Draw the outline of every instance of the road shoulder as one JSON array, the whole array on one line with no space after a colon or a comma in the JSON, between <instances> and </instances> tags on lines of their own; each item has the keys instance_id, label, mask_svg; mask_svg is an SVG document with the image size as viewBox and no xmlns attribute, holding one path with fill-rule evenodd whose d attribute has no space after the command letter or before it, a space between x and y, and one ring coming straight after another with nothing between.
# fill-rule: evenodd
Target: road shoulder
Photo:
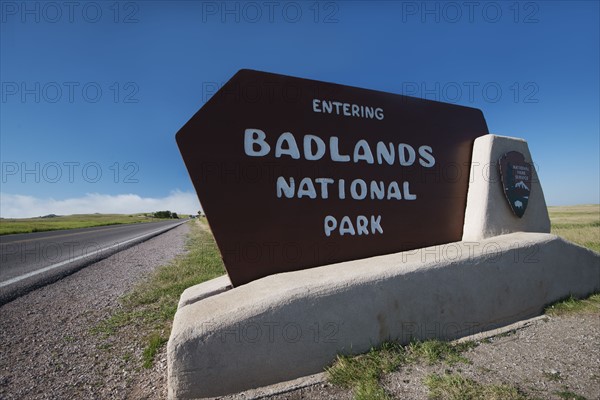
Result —
<instances>
[{"instance_id":1,"label":"road shoulder","mask_svg":"<svg viewBox=\"0 0 600 400\"><path fill-rule=\"evenodd\" d=\"M134 392L137 381L148 382L158 398L164 398L166 385L151 375L152 370L143 370L139 368L142 349L126 335L114 335L107 339L92 332L93 328L120 308L119 298L130 291L135 285L157 268L185 251L185 241L189 226L185 224L159 236L106 258L52 284L38 289L2 306L0 310L0 345L0 399L77 398L123 398ZM158 369L167 365L159 361L154 366Z\"/></svg>"}]
</instances>

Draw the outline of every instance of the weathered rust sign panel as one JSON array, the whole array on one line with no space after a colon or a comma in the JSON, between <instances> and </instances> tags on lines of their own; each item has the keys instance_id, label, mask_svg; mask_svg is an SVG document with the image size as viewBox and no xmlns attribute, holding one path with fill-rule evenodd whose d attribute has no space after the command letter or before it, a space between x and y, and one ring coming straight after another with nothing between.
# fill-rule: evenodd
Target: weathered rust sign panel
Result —
<instances>
[{"instance_id":1,"label":"weathered rust sign panel","mask_svg":"<svg viewBox=\"0 0 600 400\"><path fill-rule=\"evenodd\" d=\"M176 134L178 145L220 250L232 284L238 285L272 274L461 240L473 142L474 138L489 133L481 111L471 108L346 86L249 70L240 70Z\"/></svg>"},{"instance_id":2,"label":"weathered rust sign panel","mask_svg":"<svg viewBox=\"0 0 600 400\"><path fill-rule=\"evenodd\" d=\"M520 218L523 216L527 207L531 189L531 183L532 167L530 163L526 162L523 154L516 151L512 151L503 155L498 161L498 165L505 196L511 209L516 216Z\"/></svg>"}]
</instances>

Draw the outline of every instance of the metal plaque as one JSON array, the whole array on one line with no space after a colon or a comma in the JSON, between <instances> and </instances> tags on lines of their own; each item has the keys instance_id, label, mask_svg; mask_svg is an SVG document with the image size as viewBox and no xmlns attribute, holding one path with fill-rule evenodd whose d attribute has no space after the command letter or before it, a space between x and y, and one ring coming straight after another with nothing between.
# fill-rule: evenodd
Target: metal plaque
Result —
<instances>
[{"instance_id":1,"label":"metal plaque","mask_svg":"<svg viewBox=\"0 0 600 400\"><path fill-rule=\"evenodd\" d=\"M512 211L517 217L521 218L524 214L527 207L531 188L531 178L532 168L531 164L525 161L524 155L516 151L512 151L503 155L498 161L498 165L500 172L501 180L506 198Z\"/></svg>"},{"instance_id":2,"label":"metal plaque","mask_svg":"<svg viewBox=\"0 0 600 400\"><path fill-rule=\"evenodd\" d=\"M329 83L249 70L240 70L211 97L206 103L176 134L177 143L219 248L232 283L237 286L271 274L447 243L461 240L473 142L474 138L489 133L481 110L432 101ZM423 254L428 257L443 257L443 254Z\"/></svg>"}]
</instances>

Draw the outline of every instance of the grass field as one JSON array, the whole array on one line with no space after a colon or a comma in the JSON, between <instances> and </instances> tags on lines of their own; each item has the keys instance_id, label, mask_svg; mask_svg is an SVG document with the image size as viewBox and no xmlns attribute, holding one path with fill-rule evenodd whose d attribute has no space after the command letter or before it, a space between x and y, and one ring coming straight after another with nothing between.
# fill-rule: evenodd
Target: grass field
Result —
<instances>
[{"instance_id":1,"label":"grass field","mask_svg":"<svg viewBox=\"0 0 600 400\"><path fill-rule=\"evenodd\" d=\"M562 237L570 241L591 249L600 253L600 205L580 205L573 206L548 207L550 218L552 225L552 233Z\"/></svg>"},{"instance_id":2,"label":"grass field","mask_svg":"<svg viewBox=\"0 0 600 400\"><path fill-rule=\"evenodd\" d=\"M0 235L49 231L56 230L80 228L111 225L161 221L161 219L154 218L145 214L142 213L138 214L83 214L63 216L15 219L0 219Z\"/></svg>"}]
</instances>

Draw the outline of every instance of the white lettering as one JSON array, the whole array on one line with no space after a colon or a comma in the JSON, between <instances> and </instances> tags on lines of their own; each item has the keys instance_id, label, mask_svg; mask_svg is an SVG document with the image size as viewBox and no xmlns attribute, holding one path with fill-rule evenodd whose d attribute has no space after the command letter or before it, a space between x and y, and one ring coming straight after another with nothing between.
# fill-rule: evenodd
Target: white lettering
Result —
<instances>
[{"instance_id":1,"label":"white lettering","mask_svg":"<svg viewBox=\"0 0 600 400\"><path fill-rule=\"evenodd\" d=\"M262 130L249 128L245 130L244 143L244 147L246 155L254 157L258 157L263 156L269 153L270 147L266 141L265 142L266 134ZM254 150L254 145L257 145L261 148L258 150Z\"/></svg>"},{"instance_id":2,"label":"white lettering","mask_svg":"<svg viewBox=\"0 0 600 400\"><path fill-rule=\"evenodd\" d=\"M369 146L368 142L365 140L360 140L355 144L354 155L354 162L357 163L360 161L365 161L370 164L374 163L373 155Z\"/></svg>"},{"instance_id":3,"label":"white lettering","mask_svg":"<svg viewBox=\"0 0 600 400\"><path fill-rule=\"evenodd\" d=\"M340 113L339 108L340 110L340 105L341 107L343 103L336 101L334 101L333 104L336 108L336 114L339 115Z\"/></svg>"},{"instance_id":4,"label":"white lettering","mask_svg":"<svg viewBox=\"0 0 600 400\"><path fill-rule=\"evenodd\" d=\"M356 179L352 181L350 189L351 195L353 199L358 200L362 200L366 198L367 192L367 186L365 181L361 179ZM360 193L358 193L357 187L360 186Z\"/></svg>"},{"instance_id":5,"label":"white lettering","mask_svg":"<svg viewBox=\"0 0 600 400\"><path fill-rule=\"evenodd\" d=\"M382 181L379 182L375 181L371 181L370 186L370 195L371 199L375 199L376 197L379 201L380 200L384 199L385 191L384 186L384 182Z\"/></svg>"},{"instance_id":6,"label":"white lettering","mask_svg":"<svg viewBox=\"0 0 600 400\"><path fill-rule=\"evenodd\" d=\"M396 181L392 181L388 187L387 199L389 200L393 198L400 200L402 199L401 192L397 182Z\"/></svg>"},{"instance_id":7,"label":"white lettering","mask_svg":"<svg viewBox=\"0 0 600 400\"><path fill-rule=\"evenodd\" d=\"M340 236L342 236L346 234L355 235L355 230L349 217L348 216L344 216L341 221L339 230Z\"/></svg>"},{"instance_id":8,"label":"white lettering","mask_svg":"<svg viewBox=\"0 0 600 400\"><path fill-rule=\"evenodd\" d=\"M311 179L307 177L306 177L301 180L301 181L298 188L298 193L297 191L298 198L302 198L303 196L307 196L311 198L311 199L315 199L317 197L315 188Z\"/></svg>"},{"instance_id":9,"label":"white lettering","mask_svg":"<svg viewBox=\"0 0 600 400\"><path fill-rule=\"evenodd\" d=\"M350 161L350 156L348 155L341 155L339 152L339 140L337 137L333 136L330 139L330 153L332 161L342 162L346 162Z\"/></svg>"},{"instance_id":10,"label":"white lettering","mask_svg":"<svg viewBox=\"0 0 600 400\"><path fill-rule=\"evenodd\" d=\"M373 216L372 215L370 220L371 224L371 230L372 234L375 234L377 230L380 234L383 234L383 230L381 226L381 216L377 216L376 218Z\"/></svg>"},{"instance_id":11,"label":"white lettering","mask_svg":"<svg viewBox=\"0 0 600 400\"><path fill-rule=\"evenodd\" d=\"M287 198L293 198L295 191L295 184L293 176L289 178L289 185L284 177L278 177L276 182L277 196L280 199L284 193Z\"/></svg>"},{"instance_id":12,"label":"white lettering","mask_svg":"<svg viewBox=\"0 0 600 400\"><path fill-rule=\"evenodd\" d=\"M301 150L295 136L290 132L284 132L277 139L275 145L275 158L286 156L296 160L302 158L309 161L321 160L328 154L332 162L350 162L351 160L355 163L364 162L368 164L393 165L396 160L396 147L394 143L381 141L371 144L365 139L361 139L355 142L352 155L340 153L339 137L333 136L329 137L328 143L319 136L309 134L301 136ZM416 152L414 147L405 143L399 143L397 147L398 161L401 166L414 166L418 153L419 163L422 167L430 168L434 166L436 162L432 147L428 145L421 145ZM270 153L271 147L267 141L267 136L265 132L259 129L247 128L244 134L244 148L246 155L253 157L265 156ZM372 146L376 146L376 160L373 153Z\"/></svg>"},{"instance_id":13,"label":"white lettering","mask_svg":"<svg viewBox=\"0 0 600 400\"><path fill-rule=\"evenodd\" d=\"M414 149L409 145L402 143L398 145L398 153L399 157L400 165L405 166L411 166L414 162L416 157Z\"/></svg>"},{"instance_id":14,"label":"white lettering","mask_svg":"<svg viewBox=\"0 0 600 400\"><path fill-rule=\"evenodd\" d=\"M345 199L345 181L344 179L340 179L338 183L338 187L339 197L341 200Z\"/></svg>"},{"instance_id":15,"label":"white lettering","mask_svg":"<svg viewBox=\"0 0 600 400\"><path fill-rule=\"evenodd\" d=\"M314 180L321 185L321 198L323 199L327 199L328 197L328 189L327 185L330 184L334 183L334 180L330 178L318 178Z\"/></svg>"},{"instance_id":16,"label":"white lettering","mask_svg":"<svg viewBox=\"0 0 600 400\"><path fill-rule=\"evenodd\" d=\"M326 149L325 142L321 138L314 135L305 135L303 143L304 147L304 155L307 160L318 160L322 158L325 153ZM314 154L312 151L312 145L314 142L316 145L316 151Z\"/></svg>"},{"instance_id":17,"label":"white lettering","mask_svg":"<svg viewBox=\"0 0 600 400\"><path fill-rule=\"evenodd\" d=\"M328 238L330 236L332 231L337 228L337 220L333 217L329 215L325 217L324 222L324 228L325 234Z\"/></svg>"},{"instance_id":18,"label":"white lettering","mask_svg":"<svg viewBox=\"0 0 600 400\"><path fill-rule=\"evenodd\" d=\"M403 200L416 200L418 195L410 193L410 182L404 181L401 186L397 181L388 182L372 180L368 182L362 179L355 179L350 184L350 198L354 200L364 200L368 195L371 200ZM278 198L308 197L315 200L318 197L322 199L326 199L330 198L330 188L335 187L336 180L332 178L328 178L322 177L313 179L305 176L300 182L296 192L296 187L294 177L286 178L279 176L276 182L276 192ZM346 197L346 187L344 178L337 181L338 198L343 201Z\"/></svg>"},{"instance_id":19,"label":"white lettering","mask_svg":"<svg viewBox=\"0 0 600 400\"><path fill-rule=\"evenodd\" d=\"M365 216L359 215L357 218L357 229L358 235L368 235L369 233L367 226L368 226L368 220Z\"/></svg>"},{"instance_id":20,"label":"white lettering","mask_svg":"<svg viewBox=\"0 0 600 400\"><path fill-rule=\"evenodd\" d=\"M320 107L319 109L320 102L321 101L317 99L313 99L313 112L321 112Z\"/></svg>"},{"instance_id":21,"label":"white lettering","mask_svg":"<svg viewBox=\"0 0 600 400\"><path fill-rule=\"evenodd\" d=\"M370 106L361 105L328 100L312 99L312 109L314 113L332 114L341 115L349 117L355 117L382 120L384 119L384 110L380 107L375 108Z\"/></svg>"},{"instance_id":22,"label":"white lettering","mask_svg":"<svg viewBox=\"0 0 600 400\"><path fill-rule=\"evenodd\" d=\"M384 159L389 165L393 165L395 158L395 148L392 143L389 143L389 149L384 142L378 142L376 148L377 158L378 164L383 164Z\"/></svg>"},{"instance_id":23,"label":"white lettering","mask_svg":"<svg viewBox=\"0 0 600 400\"><path fill-rule=\"evenodd\" d=\"M406 181L404 182L403 183L403 187L404 199L407 200L416 200L417 196L413 194L410 193L409 183L410 182Z\"/></svg>"},{"instance_id":24,"label":"white lettering","mask_svg":"<svg viewBox=\"0 0 600 400\"><path fill-rule=\"evenodd\" d=\"M337 232L340 236L349 235L355 236L358 232L359 237L361 235L377 234L375 233L383 234L383 229L381 225L381 215L367 217L363 215L357 216L355 223L347 216L342 217L338 229L338 220L334 217L328 214L324 219L324 232L326 237L330 237L333 232L337 229ZM370 226L370 234L369 231L369 224Z\"/></svg>"},{"instance_id":25,"label":"white lettering","mask_svg":"<svg viewBox=\"0 0 600 400\"><path fill-rule=\"evenodd\" d=\"M350 111L350 104L346 103L345 103L343 105L343 112L345 116L351 116Z\"/></svg>"},{"instance_id":26,"label":"white lettering","mask_svg":"<svg viewBox=\"0 0 600 400\"><path fill-rule=\"evenodd\" d=\"M435 159L433 155L433 151L431 147L426 145L422 145L424 146L420 146L418 150L420 158L419 161L420 165L427 168L432 167L435 165Z\"/></svg>"},{"instance_id":27,"label":"white lettering","mask_svg":"<svg viewBox=\"0 0 600 400\"><path fill-rule=\"evenodd\" d=\"M276 145L275 153L275 157L279 158L283 155L288 155L294 159L299 159L300 155L298 147L294 137L290 132L284 132L278 139ZM283 147L283 143L287 143L287 147Z\"/></svg>"}]
</instances>

